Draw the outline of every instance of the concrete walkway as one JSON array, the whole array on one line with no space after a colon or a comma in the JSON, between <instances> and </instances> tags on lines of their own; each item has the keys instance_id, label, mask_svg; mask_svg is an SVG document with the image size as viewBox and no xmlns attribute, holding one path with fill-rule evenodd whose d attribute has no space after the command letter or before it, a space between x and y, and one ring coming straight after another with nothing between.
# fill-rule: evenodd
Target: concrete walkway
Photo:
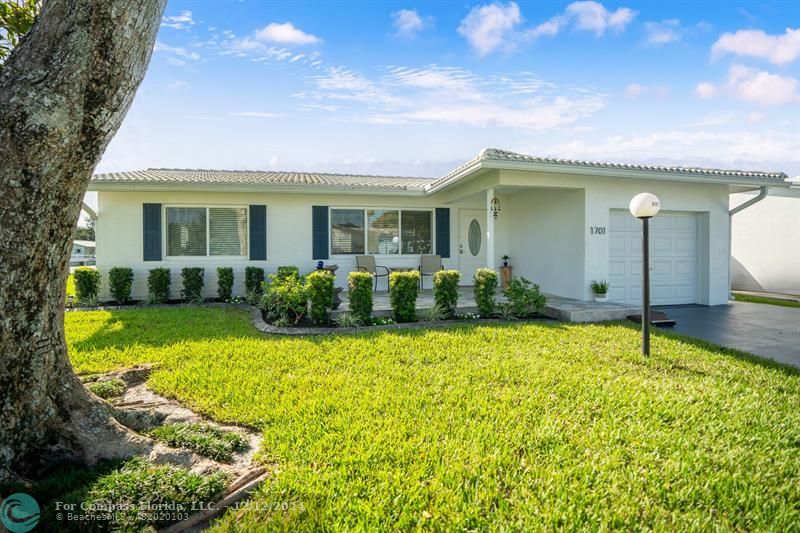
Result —
<instances>
[{"instance_id":1,"label":"concrete walkway","mask_svg":"<svg viewBox=\"0 0 800 533\"><path fill-rule=\"evenodd\" d=\"M547 294L547 304L543 312L545 316L560 320L574 322L594 322L616 320L622 320L631 314L639 313L641 308L606 302L588 302ZM458 309L459 313L477 313L478 309L474 299L474 287L459 287ZM388 292L384 291L373 292L373 316L391 316L392 312ZM417 300L417 308L418 312L435 306L432 289L425 289L419 293ZM334 317L340 313L348 311L348 293L344 292L340 295L342 303L338 310L333 313ZM495 299L499 303L506 302L499 288Z\"/></svg>"},{"instance_id":2,"label":"concrete walkway","mask_svg":"<svg viewBox=\"0 0 800 533\"><path fill-rule=\"evenodd\" d=\"M800 308L794 308L771 305L732 301L728 305L708 307L700 306L672 307L662 308L669 317L677 321L674 331L688 335L724 346L755 354L800 368Z\"/></svg>"}]
</instances>

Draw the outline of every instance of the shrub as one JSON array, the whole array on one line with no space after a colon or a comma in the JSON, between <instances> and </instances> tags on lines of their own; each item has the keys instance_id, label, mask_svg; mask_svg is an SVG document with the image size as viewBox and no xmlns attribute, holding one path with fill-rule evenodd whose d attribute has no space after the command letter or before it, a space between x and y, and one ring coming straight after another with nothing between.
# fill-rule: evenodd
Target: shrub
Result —
<instances>
[{"instance_id":1,"label":"shrub","mask_svg":"<svg viewBox=\"0 0 800 533\"><path fill-rule=\"evenodd\" d=\"M419 272L392 272L389 279L390 291L390 301L392 306L394 317L397 322L412 322L417 320L416 313L416 301L418 293L420 276Z\"/></svg>"},{"instance_id":2,"label":"shrub","mask_svg":"<svg viewBox=\"0 0 800 533\"><path fill-rule=\"evenodd\" d=\"M185 300L191 302L202 302L203 299L201 295L204 282L204 269L200 267L184 267L181 273L183 284L182 296Z\"/></svg>"},{"instance_id":3,"label":"shrub","mask_svg":"<svg viewBox=\"0 0 800 533\"><path fill-rule=\"evenodd\" d=\"M245 289L248 300L252 300L254 296L259 296L263 293L262 284L265 280L264 273L264 269L260 267L248 266L245 269Z\"/></svg>"},{"instance_id":4,"label":"shrub","mask_svg":"<svg viewBox=\"0 0 800 533\"><path fill-rule=\"evenodd\" d=\"M217 267L218 283L218 296L221 301L229 301L232 296L232 290L234 279L233 267Z\"/></svg>"},{"instance_id":5,"label":"shrub","mask_svg":"<svg viewBox=\"0 0 800 533\"><path fill-rule=\"evenodd\" d=\"M79 267L73 272L75 287L75 291L78 301L85 305L89 303L96 303L100 280L100 274L95 268Z\"/></svg>"},{"instance_id":6,"label":"shrub","mask_svg":"<svg viewBox=\"0 0 800 533\"><path fill-rule=\"evenodd\" d=\"M350 313L364 323L369 323L373 307L373 295L372 291L373 285L373 274L366 272L352 272L348 274L349 307Z\"/></svg>"},{"instance_id":7,"label":"shrub","mask_svg":"<svg viewBox=\"0 0 800 533\"><path fill-rule=\"evenodd\" d=\"M336 326L345 328L348 327L354 327L363 326L364 324L361 318L351 313L341 313L336 317L335 322Z\"/></svg>"},{"instance_id":8,"label":"shrub","mask_svg":"<svg viewBox=\"0 0 800 533\"><path fill-rule=\"evenodd\" d=\"M541 310L544 306L546 302L546 297L541 293L539 285L532 283L524 277L515 277L503 291L512 315L521 318L527 317Z\"/></svg>"},{"instance_id":9,"label":"shrub","mask_svg":"<svg viewBox=\"0 0 800 533\"><path fill-rule=\"evenodd\" d=\"M451 317L455 314L458 297L458 285L460 278L460 272L457 270L442 270L434 274L433 279L433 284L434 300L436 305L444 314L443 318L447 318Z\"/></svg>"},{"instance_id":10,"label":"shrub","mask_svg":"<svg viewBox=\"0 0 800 533\"><path fill-rule=\"evenodd\" d=\"M108 273L109 277L109 286L110 292L114 299L119 304L124 304L130 301L133 279L133 269L125 267L115 267L110 269Z\"/></svg>"},{"instance_id":11,"label":"shrub","mask_svg":"<svg viewBox=\"0 0 800 533\"><path fill-rule=\"evenodd\" d=\"M307 293L310 305L310 315L315 324L326 324L329 320L328 311L332 305L334 282L334 275L327 271L322 270L312 272L306 277Z\"/></svg>"},{"instance_id":12,"label":"shrub","mask_svg":"<svg viewBox=\"0 0 800 533\"><path fill-rule=\"evenodd\" d=\"M305 315L307 308L307 290L304 278L293 274L283 278L276 275L269 275L271 282L264 286L264 293L262 299L262 306L267 320L277 325L286 325L299 323Z\"/></svg>"},{"instance_id":13,"label":"shrub","mask_svg":"<svg viewBox=\"0 0 800 533\"><path fill-rule=\"evenodd\" d=\"M118 378L115 378L103 381L97 381L87 384L87 387L95 394L101 398L106 399L121 396L125 391L127 387L125 382Z\"/></svg>"},{"instance_id":14,"label":"shrub","mask_svg":"<svg viewBox=\"0 0 800 533\"><path fill-rule=\"evenodd\" d=\"M607 294L610 286L608 280L593 280L591 283L591 289L594 294L599 295L603 295Z\"/></svg>"},{"instance_id":15,"label":"shrub","mask_svg":"<svg viewBox=\"0 0 800 533\"><path fill-rule=\"evenodd\" d=\"M428 321L439 321L454 316L438 305L436 305L428 309L423 309L420 315L421 320Z\"/></svg>"},{"instance_id":16,"label":"shrub","mask_svg":"<svg viewBox=\"0 0 800 533\"><path fill-rule=\"evenodd\" d=\"M498 285L497 274L494 270L486 268L481 268L476 271L473 279L474 283L474 294L476 303L480 314L484 316L490 316L494 313L495 307L495 293Z\"/></svg>"},{"instance_id":17,"label":"shrub","mask_svg":"<svg viewBox=\"0 0 800 533\"><path fill-rule=\"evenodd\" d=\"M279 266L277 269L276 276L279 278L285 278L293 275L299 277L300 275L298 267L294 266Z\"/></svg>"},{"instance_id":18,"label":"shrub","mask_svg":"<svg viewBox=\"0 0 800 533\"><path fill-rule=\"evenodd\" d=\"M161 303L169 301L171 277L170 269L161 267L149 270L147 283L149 299L150 303Z\"/></svg>"}]
</instances>

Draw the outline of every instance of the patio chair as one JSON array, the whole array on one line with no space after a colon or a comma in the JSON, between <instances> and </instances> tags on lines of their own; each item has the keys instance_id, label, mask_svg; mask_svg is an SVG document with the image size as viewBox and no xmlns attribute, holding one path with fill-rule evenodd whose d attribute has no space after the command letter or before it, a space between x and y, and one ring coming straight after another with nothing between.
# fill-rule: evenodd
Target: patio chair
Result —
<instances>
[{"instance_id":1,"label":"patio chair","mask_svg":"<svg viewBox=\"0 0 800 533\"><path fill-rule=\"evenodd\" d=\"M390 271L388 267L377 265L376 264L374 256L370 255L356 255L356 266L358 271L367 272L371 273L373 275L375 283L374 290L377 291L378 279L380 277L387 277L387 291L388 289L388 279ZM383 269L386 273L378 273L378 269Z\"/></svg>"},{"instance_id":2,"label":"patio chair","mask_svg":"<svg viewBox=\"0 0 800 533\"><path fill-rule=\"evenodd\" d=\"M419 268L420 276L420 289L424 289L424 277L427 276L432 277L437 272L444 269L440 255L422 255Z\"/></svg>"}]
</instances>

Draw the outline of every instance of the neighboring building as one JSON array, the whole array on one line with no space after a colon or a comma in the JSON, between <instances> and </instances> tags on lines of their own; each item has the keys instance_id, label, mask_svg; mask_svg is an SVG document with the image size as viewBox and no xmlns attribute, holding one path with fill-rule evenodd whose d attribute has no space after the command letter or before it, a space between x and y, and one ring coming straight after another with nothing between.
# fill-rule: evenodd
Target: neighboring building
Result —
<instances>
[{"instance_id":1,"label":"neighboring building","mask_svg":"<svg viewBox=\"0 0 800 533\"><path fill-rule=\"evenodd\" d=\"M732 286L734 290L777 293L800 296L800 181L794 180L792 189L771 189L767 197L732 217L732 247L731 270ZM731 194L731 208L741 204L756 196L756 192Z\"/></svg>"},{"instance_id":2,"label":"neighboring building","mask_svg":"<svg viewBox=\"0 0 800 533\"><path fill-rule=\"evenodd\" d=\"M777 173L596 163L539 158L491 148L439 179L347 175L315 173L185 170L153 170L94 175L89 190L98 191L97 266L102 273L117 265L134 268L134 298L145 298L147 270L161 265L172 269L172 291L177 298L181 289L180 268L192 264L205 267L206 295L216 294L216 266L234 266L236 274L235 292L242 293L243 267L256 264L273 273L279 265L295 265L310 272L319 260L340 265L336 285L345 286L347 273L355 268L354 254L374 253L378 264L393 267L417 267L420 253L435 253L444 257L444 267L460 269L463 283L469 285L477 267L498 267L504 254L510 254L514 272L540 284L544 292L584 300L591 300L590 281L605 278L611 282L610 300L633 303L641 301L640 223L628 213L628 203L635 194L645 191L659 195L662 211L652 222L652 296L655 304L726 304L729 292L729 194L766 187L788 189L785 174Z\"/></svg>"},{"instance_id":3,"label":"neighboring building","mask_svg":"<svg viewBox=\"0 0 800 533\"><path fill-rule=\"evenodd\" d=\"M95 241L81 240L75 240L74 239L70 257L70 266L78 266L91 265L95 264Z\"/></svg>"}]
</instances>

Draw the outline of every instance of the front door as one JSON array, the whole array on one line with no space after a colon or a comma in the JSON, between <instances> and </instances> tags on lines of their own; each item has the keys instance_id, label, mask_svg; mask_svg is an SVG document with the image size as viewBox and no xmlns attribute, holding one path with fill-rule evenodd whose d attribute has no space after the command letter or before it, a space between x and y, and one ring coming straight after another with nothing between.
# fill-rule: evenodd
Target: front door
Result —
<instances>
[{"instance_id":1,"label":"front door","mask_svg":"<svg viewBox=\"0 0 800 533\"><path fill-rule=\"evenodd\" d=\"M473 278L476 270L486 266L486 211L474 210L461 210L459 220L459 269L461 273L461 285L473 285Z\"/></svg>"}]
</instances>

